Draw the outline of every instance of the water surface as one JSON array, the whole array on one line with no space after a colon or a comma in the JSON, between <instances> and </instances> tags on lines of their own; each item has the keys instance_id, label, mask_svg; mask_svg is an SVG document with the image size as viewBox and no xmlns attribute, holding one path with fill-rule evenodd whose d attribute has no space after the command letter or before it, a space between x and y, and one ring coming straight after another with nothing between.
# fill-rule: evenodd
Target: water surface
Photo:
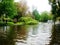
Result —
<instances>
[{"instance_id":1,"label":"water surface","mask_svg":"<svg viewBox=\"0 0 60 45\"><path fill-rule=\"evenodd\" d=\"M51 37L50 39L51 35L52 23L40 23L36 25L29 25L17 26L7 26L7 29L6 26L2 27L0 27L0 32L4 32L2 31L6 32L6 28L8 32L10 29L12 30L10 31L15 31L16 35L15 37L17 38L14 38L14 39L16 43L14 44L19 45L48 45L51 39ZM15 35L11 35L15 33L11 32L13 33L10 35L14 36Z\"/></svg>"},{"instance_id":2,"label":"water surface","mask_svg":"<svg viewBox=\"0 0 60 45\"><path fill-rule=\"evenodd\" d=\"M17 44L15 45L48 45L51 39L51 37L50 39L51 35L52 23L39 23L38 25L34 25L24 26L21 27L19 32L20 34L19 35L19 39L16 39L19 41L15 43Z\"/></svg>"}]
</instances>

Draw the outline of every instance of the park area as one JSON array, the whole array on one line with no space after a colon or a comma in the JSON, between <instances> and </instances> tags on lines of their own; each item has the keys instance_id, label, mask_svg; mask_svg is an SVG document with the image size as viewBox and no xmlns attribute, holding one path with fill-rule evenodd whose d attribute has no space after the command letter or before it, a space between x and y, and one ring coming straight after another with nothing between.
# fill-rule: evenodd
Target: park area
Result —
<instances>
[{"instance_id":1,"label":"park area","mask_svg":"<svg viewBox=\"0 0 60 45\"><path fill-rule=\"evenodd\" d=\"M60 0L0 0L0 45L60 45Z\"/></svg>"}]
</instances>

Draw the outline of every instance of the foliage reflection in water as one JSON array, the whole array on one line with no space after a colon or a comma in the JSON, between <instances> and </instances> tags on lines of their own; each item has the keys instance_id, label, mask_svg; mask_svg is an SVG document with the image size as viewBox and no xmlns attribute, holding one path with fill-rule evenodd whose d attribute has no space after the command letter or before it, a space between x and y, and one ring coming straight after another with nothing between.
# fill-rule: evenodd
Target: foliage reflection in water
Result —
<instances>
[{"instance_id":1,"label":"foliage reflection in water","mask_svg":"<svg viewBox=\"0 0 60 45\"><path fill-rule=\"evenodd\" d=\"M49 38L51 35L52 24L51 23L41 23L37 25L29 25L29 26L27 26L25 31L27 30L26 35L27 37L26 37L26 40L23 39L22 40L21 39L19 41L21 41L21 42L16 42L16 45L46 45L49 44L50 41L51 39ZM25 26L22 26L22 27L25 27ZM28 27L28 28L27 28ZM21 29L21 28L20 29ZM21 31L21 30L20 30ZM21 36L21 35L20 36Z\"/></svg>"},{"instance_id":2,"label":"foliage reflection in water","mask_svg":"<svg viewBox=\"0 0 60 45\"><path fill-rule=\"evenodd\" d=\"M16 36L16 34L13 28L13 27L12 25L9 29L9 26L4 26L0 27L1 28L0 31L0 45L15 45L14 39ZM4 29L5 29L5 30L4 31ZM7 29L7 30L6 31L6 29ZM2 30L3 30L3 31L2 32Z\"/></svg>"},{"instance_id":3,"label":"foliage reflection in water","mask_svg":"<svg viewBox=\"0 0 60 45\"><path fill-rule=\"evenodd\" d=\"M0 42L2 42L4 43L0 45L6 45L4 44L9 45L9 44L12 45L44 45L49 44L50 40L49 36L50 37L51 36L51 32L52 24L51 23L47 24L49 23L40 23L37 25L27 25L23 26L25 25L21 26L7 26L7 32L4 38L4 35L3 38L5 39L1 39L1 35L0 33L0 38ZM0 31L3 30L3 27L0 27L1 28ZM1 40L5 40L3 41L1 41ZM5 28L5 27L4 26L4 28ZM46 29L46 27L47 27L47 28Z\"/></svg>"}]
</instances>

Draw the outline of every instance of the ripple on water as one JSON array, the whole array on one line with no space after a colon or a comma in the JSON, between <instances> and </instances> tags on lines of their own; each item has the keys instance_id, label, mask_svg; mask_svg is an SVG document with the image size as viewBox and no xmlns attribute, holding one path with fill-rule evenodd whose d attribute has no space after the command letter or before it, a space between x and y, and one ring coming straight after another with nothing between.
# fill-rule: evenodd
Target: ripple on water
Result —
<instances>
[{"instance_id":1,"label":"ripple on water","mask_svg":"<svg viewBox=\"0 0 60 45\"><path fill-rule=\"evenodd\" d=\"M38 27L34 26L36 27L31 27L27 29L29 30L27 38L26 43L19 43L21 42L15 44L18 45L48 45L51 39L49 37L51 36L51 32L52 24L50 23L38 23L40 24L36 26ZM36 32L37 32L37 33L36 34Z\"/></svg>"}]
</instances>

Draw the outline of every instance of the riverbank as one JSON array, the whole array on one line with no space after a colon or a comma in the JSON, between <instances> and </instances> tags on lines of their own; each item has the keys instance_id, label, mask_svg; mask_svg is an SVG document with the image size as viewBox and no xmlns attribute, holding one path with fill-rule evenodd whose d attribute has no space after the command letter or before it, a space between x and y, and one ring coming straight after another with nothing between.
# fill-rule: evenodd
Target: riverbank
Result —
<instances>
[{"instance_id":1,"label":"riverbank","mask_svg":"<svg viewBox=\"0 0 60 45\"><path fill-rule=\"evenodd\" d=\"M0 26L9 25L34 25L40 23L38 21L30 17L21 17L18 22L14 22L14 20L12 21L6 21L8 22L4 21L6 22L0 21Z\"/></svg>"}]
</instances>

